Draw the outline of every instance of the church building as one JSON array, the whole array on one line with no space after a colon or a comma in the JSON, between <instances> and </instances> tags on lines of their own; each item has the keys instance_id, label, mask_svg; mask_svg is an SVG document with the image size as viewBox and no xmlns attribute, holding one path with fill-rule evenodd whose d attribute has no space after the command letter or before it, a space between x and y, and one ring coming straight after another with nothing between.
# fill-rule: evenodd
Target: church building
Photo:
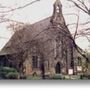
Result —
<instances>
[{"instance_id":1,"label":"church building","mask_svg":"<svg viewBox=\"0 0 90 90\"><path fill-rule=\"evenodd\" d=\"M60 1L61 0L56 0L56 1L53 6L53 13L51 17L45 18L45 19L30 25L27 25L23 26L23 28L15 32L15 33L10 40L1 51L0 54L0 66L2 61L6 61L2 64L4 65L13 67L17 68L20 73L24 73L26 76L33 75L48 75L53 76L57 74L67 75L68 74L77 74L77 67L81 65L78 64L78 62L86 61L86 60L82 54L80 53L83 52L76 44L67 26L66 25L62 12L62 5Z\"/></svg>"}]
</instances>

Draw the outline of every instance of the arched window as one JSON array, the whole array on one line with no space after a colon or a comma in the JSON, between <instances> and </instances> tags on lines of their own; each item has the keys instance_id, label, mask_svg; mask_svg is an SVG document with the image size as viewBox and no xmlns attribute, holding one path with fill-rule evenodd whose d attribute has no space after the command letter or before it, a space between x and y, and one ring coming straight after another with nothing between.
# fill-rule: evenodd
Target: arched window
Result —
<instances>
[{"instance_id":1,"label":"arched window","mask_svg":"<svg viewBox=\"0 0 90 90\"><path fill-rule=\"evenodd\" d=\"M59 6L56 6L56 12L59 13Z\"/></svg>"},{"instance_id":2,"label":"arched window","mask_svg":"<svg viewBox=\"0 0 90 90\"><path fill-rule=\"evenodd\" d=\"M38 57L36 56L32 56L32 67L34 68L38 68Z\"/></svg>"},{"instance_id":3,"label":"arched window","mask_svg":"<svg viewBox=\"0 0 90 90\"><path fill-rule=\"evenodd\" d=\"M71 60L71 68L74 68L74 62L75 61Z\"/></svg>"},{"instance_id":4,"label":"arched window","mask_svg":"<svg viewBox=\"0 0 90 90\"><path fill-rule=\"evenodd\" d=\"M82 64L81 57L77 57L78 61L78 65L81 65Z\"/></svg>"}]
</instances>

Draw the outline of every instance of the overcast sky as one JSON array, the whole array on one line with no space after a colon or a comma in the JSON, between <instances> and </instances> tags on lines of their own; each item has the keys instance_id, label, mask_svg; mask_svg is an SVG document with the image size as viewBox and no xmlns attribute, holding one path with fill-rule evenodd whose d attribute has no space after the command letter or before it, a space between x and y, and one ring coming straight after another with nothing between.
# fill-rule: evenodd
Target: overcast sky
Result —
<instances>
[{"instance_id":1,"label":"overcast sky","mask_svg":"<svg viewBox=\"0 0 90 90\"><path fill-rule=\"evenodd\" d=\"M53 3L56 1L54 0L42 0L29 6L22 9L11 12L7 14L6 18L7 18L21 22L28 23L30 23L31 24L41 20L48 17L52 15L53 11ZM61 0L63 8L63 12L66 23L66 24L75 23L77 21L77 17L74 15L68 15L66 14L76 13L76 14L78 13L78 9L72 6L74 5L72 3L67 1L68 0ZM3 47L9 40L13 34L13 32L11 30L7 29L7 26L10 24L6 23L0 23L0 49L4 48ZM14 8L25 5L26 4L29 2L36 1L34 0L0 0L0 5L6 6L9 7ZM89 44L86 38L85 37L81 37L76 40L77 43L81 48L85 50L86 48L88 51L89 47L88 48ZM81 11L79 11L80 17L79 23L80 21L80 23L83 22L90 20L90 16L89 16ZM75 26L70 26L68 27L71 33L73 33L75 29ZM89 23L87 26L83 26L79 27L81 29L87 27L89 27L90 25ZM88 8L90 5L89 0L86 0L86 3L88 4ZM0 11L5 11L8 9L0 9Z\"/></svg>"}]
</instances>

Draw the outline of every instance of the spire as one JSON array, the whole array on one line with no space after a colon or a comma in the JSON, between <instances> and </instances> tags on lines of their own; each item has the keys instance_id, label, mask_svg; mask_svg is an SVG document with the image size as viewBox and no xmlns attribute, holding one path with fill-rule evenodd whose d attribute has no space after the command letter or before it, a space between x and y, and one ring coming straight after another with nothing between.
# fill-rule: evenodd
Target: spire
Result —
<instances>
[{"instance_id":1,"label":"spire","mask_svg":"<svg viewBox=\"0 0 90 90\"><path fill-rule=\"evenodd\" d=\"M53 6L53 14L51 18L51 23L54 25L63 25L65 23L64 20L62 13L62 5L60 1L61 0L56 0Z\"/></svg>"}]
</instances>

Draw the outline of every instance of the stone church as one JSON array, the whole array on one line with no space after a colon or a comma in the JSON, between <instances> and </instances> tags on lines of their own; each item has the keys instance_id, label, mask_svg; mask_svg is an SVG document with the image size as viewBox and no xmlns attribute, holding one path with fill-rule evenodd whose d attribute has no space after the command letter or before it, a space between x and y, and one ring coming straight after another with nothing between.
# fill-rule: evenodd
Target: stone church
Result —
<instances>
[{"instance_id":1,"label":"stone church","mask_svg":"<svg viewBox=\"0 0 90 90\"><path fill-rule=\"evenodd\" d=\"M66 75L69 74L77 74L77 71L78 61L84 61L86 60L82 54L80 53L83 52L75 43L66 25L62 12L62 6L60 0L56 0L56 1L53 6L53 12L52 16L40 21L35 23L31 25L27 25L23 26L23 28L15 32L15 33L10 40L1 51L0 54L0 65L3 64L4 66L8 66L17 68L20 73L23 72L26 76L33 75L33 74L40 75L44 74L47 75L47 74L53 76L51 75L60 74ZM2 62L4 63L1 63Z\"/></svg>"}]
</instances>

